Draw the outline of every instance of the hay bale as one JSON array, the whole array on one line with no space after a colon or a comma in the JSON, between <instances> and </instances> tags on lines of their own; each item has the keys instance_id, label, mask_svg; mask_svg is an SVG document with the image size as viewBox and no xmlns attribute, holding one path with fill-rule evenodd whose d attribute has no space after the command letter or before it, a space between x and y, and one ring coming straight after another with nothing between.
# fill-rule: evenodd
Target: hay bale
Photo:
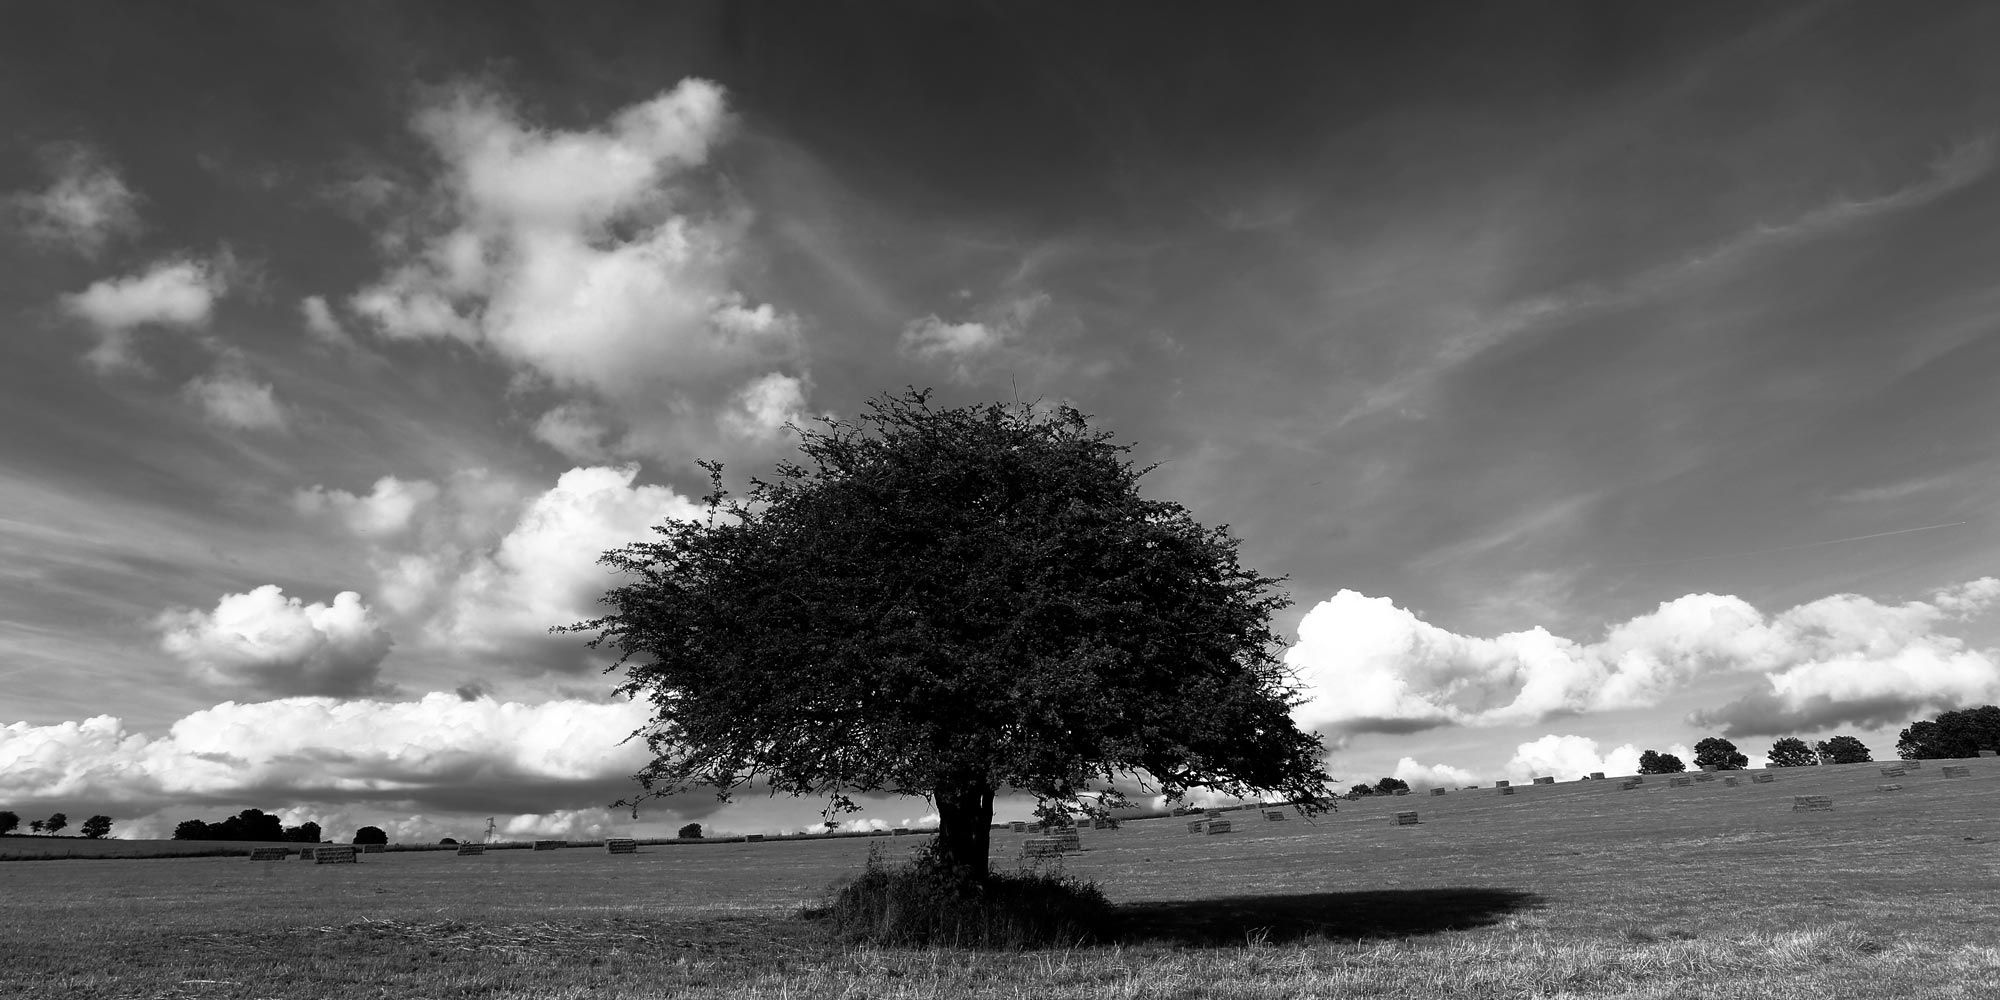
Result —
<instances>
[{"instance_id":1,"label":"hay bale","mask_svg":"<svg viewBox=\"0 0 2000 1000\"><path fill-rule=\"evenodd\" d=\"M317 848L310 846L301 849L299 853L299 857L301 861L311 861L314 853Z\"/></svg>"},{"instance_id":2,"label":"hay bale","mask_svg":"<svg viewBox=\"0 0 2000 1000\"><path fill-rule=\"evenodd\" d=\"M1604 772L1599 771L1597 772L1590 772L1589 777L1592 780L1605 780L1606 776Z\"/></svg>"},{"instance_id":3,"label":"hay bale","mask_svg":"<svg viewBox=\"0 0 2000 1000\"><path fill-rule=\"evenodd\" d=\"M1215 808L1204 809L1204 817L1211 820L1220 818L1223 810Z\"/></svg>"},{"instance_id":4,"label":"hay bale","mask_svg":"<svg viewBox=\"0 0 2000 1000\"><path fill-rule=\"evenodd\" d=\"M1977 756L1983 758L2000 757L2000 750L1984 749L1977 750Z\"/></svg>"},{"instance_id":5,"label":"hay bale","mask_svg":"<svg viewBox=\"0 0 2000 1000\"><path fill-rule=\"evenodd\" d=\"M1409 791L1406 787L1401 789L1396 789L1393 794L1398 796L1409 795Z\"/></svg>"},{"instance_id":6,"label":"hay bale","mask_svg":"<svg viewBox=\"0 0 2000 1000\"><path fill-rule=\"evenodd\" d=\"M893 828L891 832L893 836L905 836L909 834L910 830L906 828Z\"/></svg>"},{"instance_id":7,"label":"hay bale","mask_svg":"<svg viewBox=\"0 0 2000 1000\"><path fill-rule=\"evenodd\" d=\"M1691 775L1692 779L1697 782L1710 782L1715 780L1715 775L1712 768L1706 768L1701 772Z\"/></svg>"},{"instance_id":8,"label":"hay bale","mask_svg":"<svg viewBox=\"0 0 2000 1000\"><path fill-rule=\"evenodd\" d=\"M545 851L561 849L567 847L567 842L559 840L536 840L533 844L533 851Z\"/></svg>"},{"instance_id":9,"label":"hay bale","mask_svg":"<svg viewBox=\"0 0 2000 1000\"><path fill-rule=\"evenodd\" d=\"M1440 787L1434 787L1429 790L1429 794L1434 797L1446 794L1447 789Z\"/></svg>"},{"instance_id":10,"label":"hay bale","mask_svg":"<svg viewBox=\"0 0 2000 1000\"><path fill-rule=\"evenodd\" d=\"M1886 778L1900 778L1905 776L1905 769L1901 766L1888 766L1879 769L1880 775Z\"/></svg>"},{"instance_id":11,"label":"hay bale","mask_svg":"<svg viewBox=\"0 0 2000 1000\"><path fill-rule=\"evenodd\" d=\"M279 861L286 860L290 854L290 849L282 847L257 847L250 850L248 857L250 861Z\"/></svg>"},{"instance_id":12,"label":"hay bale","mask_svg":"<svg viewBox=\"0 0 2000 1000\"><path fill-rule=\"evenodd\" d=\"M1752 783L1771 783L1777 781L1777 775L1770 772L1761 772L1752 776Z\"/></svg>"},{"instance_id":13,"label":"hay bale","mask_svg":"<svg viewBox=\"0 0 2000 1000\"><path fill-rule=\"evenodd\" d=\"M1023 842L1022 856L1030 858L1037 857L1060 857L1068 846L1063 839L1049 837L1029 838Z\"/></svg>"},{"instance_id":14,"label":"hay bale","mask_svg":"<svg viewBox=\"0 0 2000 1000\"><path fill-rule=\"evenodd\" d=\"M1277 810L1270 810L1263 813L1264 819L1268 822L1283 821L1287 821L1288 817L1283 811Z\"/></svg>"},{"instance_id":15,"label":"hay bale","mask_svg":"<svg viewBox=\"0 0 2000 1000\"><path fill-rule=\"evenodd\" d=\"M477 844L463 843L457 846L457 856L483 856L486 849L486 844Z\"/></svg>"},{"instance_id":16,"label":"hay bale","mask_svg":"<svg viewBox=\"0 0 2000 1000\"><path fill-rule=\"evenodd\" d=\"M1516 791L1515 787L1503 785L1498 790L1501 795L1514 795Z\"/></svg>"},{"instance_id":17,"label":"hay bale","mask_svg":"<svg viewBox=\"0 0 2000 1000\"><path fill-rule=\"evenodd\" d=\"M765 840L765 835L761 834L750 834L746 836L745 840L750 843L761 842Z\"/></svg>"},{"instance_id":18,"label":"hay bale","mask_svg":"<svg viewBox=\"0 0 2000 1000\"><path fill-rule=\"evenodd\" d=\"M1203 832L1206 824L1206 820L1194 820L1188 822L1186 825L1187 832L1197 834Z\"/></svg>"},{"instance_id":19,"label":"hay bale","mask_svg":"<svg viewBox=\"0 0 2000 1000\"><path fill-rule=\"evenodd\" d=\"M383 844L369 844L362 846L362 852L367 854L386 853L387 849L387 845Z\"/></svg>"},{"instance_id":20,"label":"hay bale","mask_svg":"<svg viewBox=\"0 0 2000 1000\"><path fill-rule=\"evenodd\" d=\"M1510 787L1510 781L1506 780L1498 780L1494 783L1494 787L1499 788L1505 788Z\"/></svg>"},{"instance_id":21,"label":"hay bale","mask_svg":"<svg viewBox=\"0 0 2000 1000\"><path fill-rule=\"evenodd\" d=\"M314 864L347 863L358 863L358 853L355 847L351 845L321 846L313 854Z\"/></svg>"},{"instance_id":22,"label":"hay bale","mask_svg":"<svg viewBox=\"0 0 2000 1000\"><path fill-rule=\"evenodd\" d=\"M1009 824L1009 832L1018 833L1026 833L1028 824L1024 821L1014 821Z\"/></svg>"},{"instance_id":23,"label":"hay bale","mask_svg":"<svg viewBox=\"0 0 2000 1000\"><path fill-rule=\"evenodd\" d=\"M1694 780L1692 776L1682 775L1677 775L1669 778L1670 787L1686 787L1691 786Z\"/></svg>"},{"instance_id":24,"label":"hay bale","mask_svg":"<svg viewBox=\"0 0 2000 1000\"><path fill-rule=\"evenodd\" d=\"M636 854L638 844L635 838L608 838L605 842L606 854Z\"/></svg>"},{"instance_id":25,"label":"hay bale","mask_svg":"<svg viewBox=\"0 0 2000 1000\"><path fill-rule=\"evenodd\" d=\"M1556 779L1552 776L1540 776L1532 778L1532 783L1536 785L1554 784Z\"/></svg>"},{"instance_id":26,"label":"hay bale","mask_svg":"<svg viewBox=\"0 0 2000 1000\"><path fill-rule=\"evenodd\" d=\"M1724 785L1728 787L1737 787L1740 783L1739 778L1733 776L1723 778Z\"/></svg>"},{"instance_id":27,"label":"hay bale","mask_svg":"<svg viewBox=\"0 0 2000 1000\"><path fill-rule=\"evenodd\" d=\"M1400 811L1395 814L1395 824L1399 826L1408 825L1419 825L1419 814L1415 811Z\"/></svg>"},{"instance_id":28,"label":"hay bale","mask_svg":"<svg viewBox=\"0 0 2000 1000\"><path fill-rule=\"evenodd\" d=\"M1971 771L1969 766L1953 766L1949 765L1941 768L1940 771L1941 776L1945 778L1965 778L1970 777Z\"/></svg>"},{"instance_id":29,"label":"hay bale","mask_svg":"<svg viewBox=\"0 0 2000 1000\"><path fill-rule=\"evenodd\" d=\"M1708 764L1699 765L1700 770L1706 772L1712 772L1717 770L1717 765Z\"/></svg>"},{"instance_id":30,"label":"hay bale","mask_svg":"<svg viewBox=\"0 0 2000 1000\"><path fill-rule=\"evenodd\" d=\"M1628 779L1620 783L1621 790L1633 790L1641 787L1641 782L1635 779Z\"/></svg>"},{"instance_id":31,"label":"hay bale","mask_svg":"<svg viewBox=\"0 0 2000 1000\"><path fill-rule=\"evenodd\" d=\"M1830 795L1805 795L1794 797L1793 812L1820 811L1831 811L1833 807Z\"/></svg>"},{"instance_id":32,"label":"hay bale","mask_svg":"<svg viewBox=\"0 0 2000 1000\"><path fill-rule=\"evenodd\" d=\"M1222 834L1231 832L1231 823L1227 820L1212 820L1207 823L1207 834L1211 835Z\"/></svg>"},{"instance_id":33,"label":"hay bale","mask_svg":"<svg viewBox=\"0 0 2000 1000\"><path fill-rule=\"evenodd\" d=\"M1116 830L1120 828L1119 820L1113 818L1094 818L1092 821L1092 830Z\"/></svg>"},{"instance_id":34,"label":"hay bale","mask_svg":"<svg viewBox=\"0 0 2000 1000\"><path fill-rule=\"evenodd\" d=\"M1882 792L1890 792L1899 791L1904 787L1900 784L1878 784L1875 791Z\"/></svg>"}]
</instances>

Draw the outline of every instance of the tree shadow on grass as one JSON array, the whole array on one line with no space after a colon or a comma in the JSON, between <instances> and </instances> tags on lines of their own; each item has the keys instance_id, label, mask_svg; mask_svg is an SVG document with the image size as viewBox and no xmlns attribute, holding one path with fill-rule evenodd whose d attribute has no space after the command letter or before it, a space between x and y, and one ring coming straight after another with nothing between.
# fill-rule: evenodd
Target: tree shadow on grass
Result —
<instances>
[{"instance_id":1,"label":"tree shadow on grass","mask_svg":"<svg viewBox=\"0 0 2000 1000\"><path fill-rule=\"evenodd\" d=\"M1377 937L1408 937L1491 925L1510 913L1537 908L1544 904L1543 897L1516 889L1452 888L1260 895L1121 904L1114 909L1104 937L1126 943L1154 942L1199 946L1238 946L1251 939L1277 943L1316 939L1349 940Z\"/></svg>"}]
</instances>

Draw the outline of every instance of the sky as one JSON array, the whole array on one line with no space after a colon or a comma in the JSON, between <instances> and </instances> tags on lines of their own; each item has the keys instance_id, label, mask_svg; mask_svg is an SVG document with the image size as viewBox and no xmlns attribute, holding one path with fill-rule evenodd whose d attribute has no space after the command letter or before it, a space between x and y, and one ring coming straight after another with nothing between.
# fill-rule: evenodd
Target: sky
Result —
<instances>
[{"instance_id":1,"label":"sky","mask_svg":"<svg viewBox=\"0 0 2000 1000\"><path fill-rule=\"evenodd\" d=\"M1157 466L1144 488L1236 533L1247 565L1283 578L1293 604L1275 623L1336 777L1445 785L1635 769L1638 754L1722 734L1758 761L1776 737L1857 734L1883 758L1910 720L2000 700L1995 434L2000 368L2000 9L1982 4L1269 4L1244 12L1175 4L257 4L61 5L15 11L0 46L0 809L114 816L114 836L164 836L177 821L257 808L340 835L368 823L409 841L452 835L659 835L691 820L732 832L796 830L820 819L819 801L688 794L620 812L644 754L621 738L646 720L577 637L547 630L589 616L610 578L595 557L697 507L705 458L747 477L792 453L787 423L856 414L871 394L926 385L945 402L1070 401ZM866 798L856 823L925 823L923 799Z\"/></svg>"}]
</instances>

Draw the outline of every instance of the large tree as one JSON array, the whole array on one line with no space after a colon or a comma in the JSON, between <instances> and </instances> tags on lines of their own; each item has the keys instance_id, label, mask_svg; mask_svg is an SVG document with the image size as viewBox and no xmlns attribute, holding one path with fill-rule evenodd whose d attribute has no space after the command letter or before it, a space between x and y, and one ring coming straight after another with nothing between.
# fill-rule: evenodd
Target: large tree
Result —
<instances>
[{"instance_id":1,"label":"large tree","mask_svg":"<svg viewBox=\"0 0 2000 1000\"><path fill-rule=\"evenodd\" d=\"M1677 755L1660 753L1651 749L1643 752L1640 758L1639 774L1662 774L1679 773L1685 771L1685 764Z\"/></svg>"},{"instance_id":2,"label":"large tree","mask_svg":"<svg viewBox=\"0 0 2000 1000\"><path fill-rule=\"evenodd\" d=\"M1868 762L1872 761L1871 750L1857 738L1847 735L1840 735L1816 744L1816 748L1826 764L1844 764Z\"/></svg>"},{"instance_id":3,"label":"large tree","mask_svg":"<svg viewBox=\"0 0 2000 1000\"><path fill-rule=\"evenodd\" d=\"M68 818L64 812L55 812L44 823L44 830L51 835L57 834L68 826Z\"/></svg>"},{"instance_id":4,"label":"large tree","mask_svg":"<svg viewBox=\"0 0 2000 1000\"><path fill-rule=\"evenodd\" d=\"M1815 766L1819 763L1818 754L1803 740L1796 737L1784 737L1775 741L1767 755L1769 766L1779 768L1809 766Z\"/></svg>"},{"instance_id":5,"label":"large tree","mask_svg":"<svg viewBox=\"0 0 2000 1000\"><path fill-rule=\"evenodd\" d=\"M8 834L18 828L20 821L18 814L11 811L0 811L0 835Z\"/></svg>"},{"instance_id":6,"label":"large tree","mask_svg":"<svg viewBox=\"0 0 2000 1000\"><path fill-rule=\"evenodd\" d=\"M994 795L1017 789L1038 797L1044 810L1115 807L1134 782L1170 795L1201 785L1240 795L1275 791L1316 810L1327 790L1321 742L1289 717L1301 694L1280 661L1270 616L1289 603L1271 579L1242 566L1228 529L1201 526L1180 504L1141 495L1142 467L1076 409L1001 404L940 409L923 390L874 398L856 420L825 419L799 431L801 456L732 498L713 462L706 518L658 525L657 538L605 554L629 581L604 595L610 614L569 627L620 653L624 694L651 700L655 717L639 733L655 758L636 775L646 798L706 785L723 796L758 782L778 792L825 797L830 815L854 808L852 794L882 792L929 796L940 816L937 851L972 878L985 878Z\"/></svg>"},{"instance_id":7,"label":"large tree","mask_svg":"<svg viewBox=\"0 0 2000 1000\"><path fill-rule=\"evenodd\" d=\"M1987 705L1975 708L1944 712L1935 719L1914 722L1900 733L1896 746L1899 757L1906 759L1946 759L1975 757L1980 749L2000 749L2000 706Z\"/></svg>"},{"instance_id":8,"label":"large tree","mask_svg":"<svg viewBox=\"0 0 2000 1000\"><path fill-rule=\"evenodd\" d=\"M101 839L109 833L113 823L112 819L108 816L100 814L89 817L80 828L82 835L90 839Z\"/></svg>"},{"instance_id":9,"label":"large tree","mask_svg":"<svg viewBox=\"0 0 2000 1000\"><path fill-rule=\"evenodd\" d=\"M1708 737L1697 742L1694 748L1695 752L1694 761L1697 767L1705 766L1712 767L1717 770L1731 770L1742 769L1748 766L1749 758L1738 751L1737 747L1729 740L1719 737Z\"/></svg>"}]
</instances>

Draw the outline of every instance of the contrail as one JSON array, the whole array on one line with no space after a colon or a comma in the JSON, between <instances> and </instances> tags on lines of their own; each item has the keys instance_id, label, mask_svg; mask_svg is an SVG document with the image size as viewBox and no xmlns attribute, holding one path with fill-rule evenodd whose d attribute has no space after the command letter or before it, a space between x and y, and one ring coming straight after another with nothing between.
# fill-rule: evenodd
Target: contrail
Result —
<instances>
[{"instance_id":1,"label":"contrail","mask_svg":"<svg viewBox=\"0 0 2000 1000\"><path fill-rule=\"evenodd\" d=\"M1626 563L1607 564L1606 568L1674 564L1715 559L1776 553L1859 541L1951 527L1967 525L1969 520L1907 528L1835 539L1817 541L1765 549L1723 553L1674 559L1654 560Z\"/></svg>"}]
</instances>

